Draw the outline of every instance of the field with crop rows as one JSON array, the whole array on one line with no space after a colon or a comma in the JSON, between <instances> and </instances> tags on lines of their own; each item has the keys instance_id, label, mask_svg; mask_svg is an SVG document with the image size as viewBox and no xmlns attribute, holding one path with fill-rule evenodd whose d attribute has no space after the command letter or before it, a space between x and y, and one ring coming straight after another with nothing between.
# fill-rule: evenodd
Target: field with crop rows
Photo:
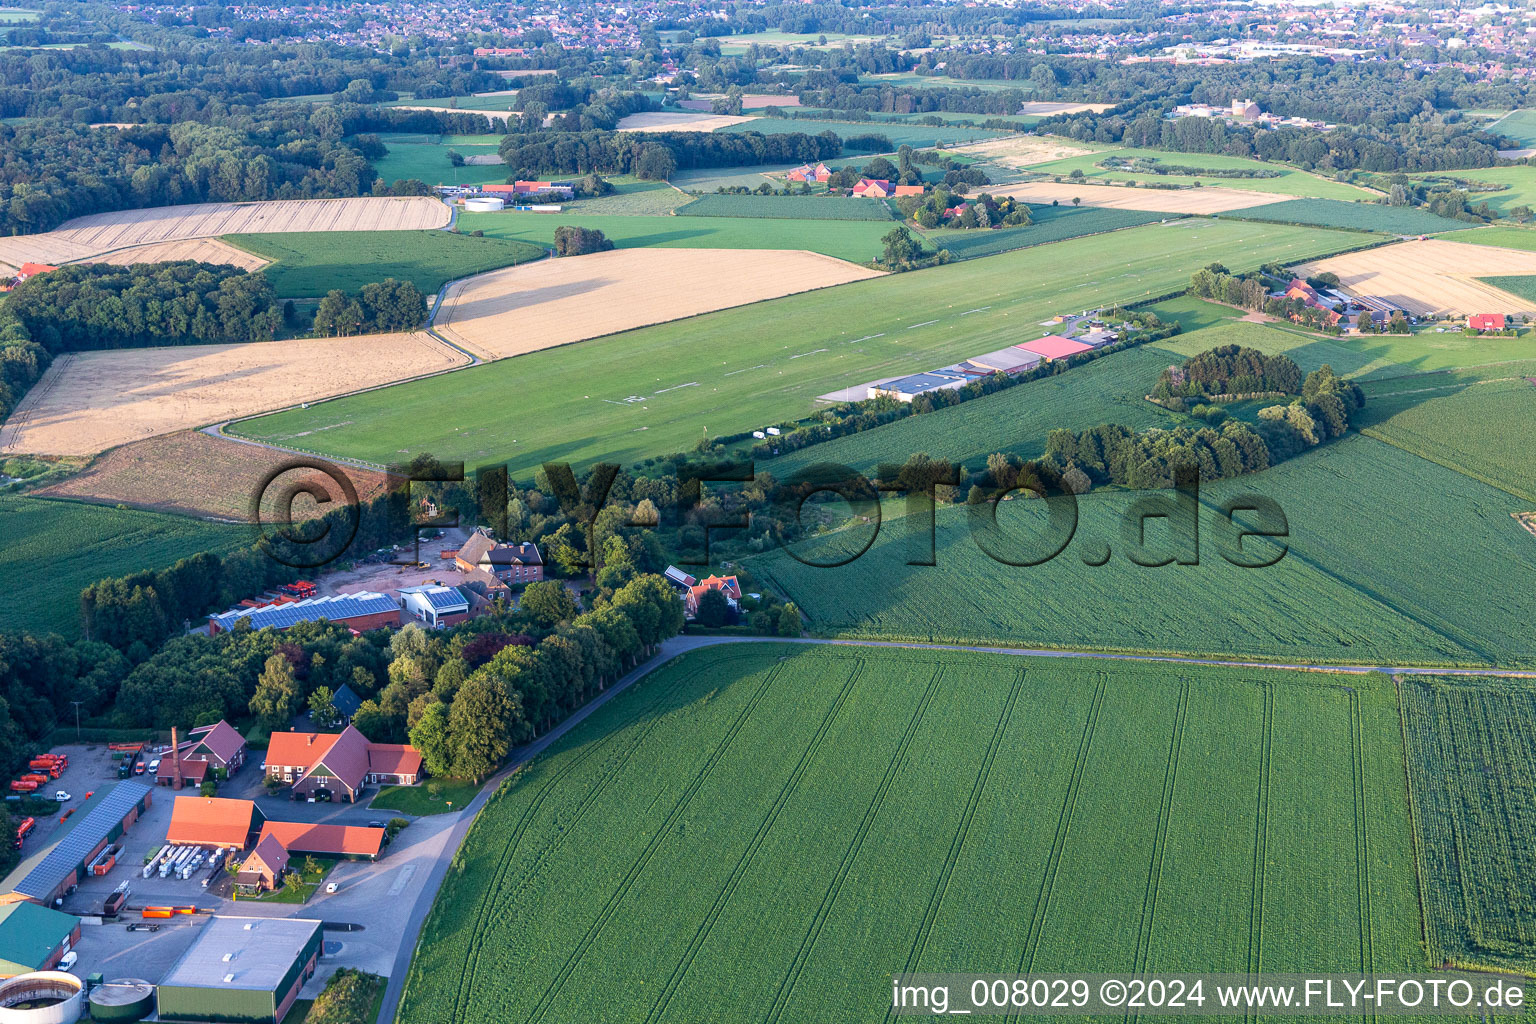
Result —
<instances>
[{"instance_id":1,"label":"field with crop rows","mask_svg":"<svg viewBox=\"0 0 1536 1024\"><path fill-rule=\"evenodd\" d=\"M1397 971L1422 964L1400 735L1393 693L1386 679L1046 661L981 654L756 645L690 654L622 694L506 785L476 820L424 929L399 1013L403 1024L464 1024L483 1021L887 1021L889 973L970 968L1010 972L1224 970Z\"/></svg>"},{"instance_id":2,"label":"field with crop rows","mask_svg":"<svg viewBox=\"0 0 1536 1024\"><path fill-rule=\"evenodd\" d=\"M807 612L814 630L834 636L1201 654L1375 664L1536 665L1536 643L1528 624L1536 614L1536 594L1523 584L1534 540L1510 515L1529 506L1506 493L1369 437L1351 436L1265 472L1204 485L1197 553L1186 530L1174 535L1167 523L1149 523L1145 550L1138 554L1134 492L1099 492L1079 499L1076 533L1060 556L1041 565L1016 567L991 559L973 537L973 530L1013 562L1039 560L1060 546L1060 536L1047 530L1040 501L1008 501L998 508L1000 539L966 507L945 507L938 512L936 567L908 566L928 543L907 521L888 525L862 557L840 568L814 568L776 551L757 557L752 566ZM1268 568L1239 568L1222 555L1234 542L1218 521L1221 501L1256 494L1278 503L1289 528L1283 558ZM868 541L870 527L859 527L795 549L802 557L819 561L856 550ZM1280 553L1270 542L1248 537L1242 551L1272 558ZM1198 565L1134 565L1133 553L1143 561L1198 557Z\"/></svg>"},{"instance_id":3,"label":"field with crop rows","mask_svg":"<svg viewBox=\"0 0 1536 1024\"><path fill-rule=\"evenodd\" d=\"M615 188L615 193L604 196L579 200L569 205L568 210L583 215L665 215L690 201L692 197L665 183L635 180L608 180Z\"/></svg>"},{"instance_id":4,"label":"field with crop rows","mask_svg":"<svg viewBox=\"0 0 1536 1024\"><path fill-rule=\"evenodd\" d=\"M79 629L79 595L83 588L103 578L166 567L180 559L204 551L227 551L255 540L249 527L218 525L179 516L17 496L0 496L0 519L5 523L5 543L0 545L0 577L7 581L0 596L0 619L8 628L42 633L55 632L73 640Z\"/></svg>"},{"instance_id":5,"label":"field with crop rows","mask_svg":"<svg viewBox=\"0 0 1536 1024\"><path fill-rule=\"evenodd\" d=\"M586 214L578 208L555 215L513 212L461 214L458 224L462 231L483 230L487 237L507 238L552 247L555 229L565 224L601 230L619 248L804 249L855 262L865 262L881 255L880 237L891 228L886 221L844 221L695 216L686 218L639 215Z\"/></svg>"},{"instance_id":6,"label":"field with crop rows","mask_svg":"<svg viewBox=\"0 0 1536 1024\"><path fill-rule=\"evenodd\" d=\"M1358 235L1255 223L1183 221L1147 226L806 293L581 343L583 347L531 353L516 359L243 423L233 428L242 435L272 441L302 437L304 446L385 462L397 461L401 449L472 460L508 458L515 474L529 473L547 458L624 461L691 448L706 429L714 437L809 413L817 396L836 389L921 370L1045 335L1053 313L1154 297L1185 287L1192 271L1217 259L1235 270L1348 246ZM883 225L854 222L814 222L840 231ZM751 226L802 223L719 218L718 222ZM662 222L685 225L710 219L692 218ZM519 391L517 403L505 400L510 388Z\"/></svg>"},{"instance_id":7,"label":"field with crop rows","mask_svg":"<svg viewBox=\"0 0 1536 1024\"><path fill-rule=\"evenodd\" d=\"M1174 185L1191 185L1198 181L1205 185L1317 198L1356 199L1377 197L1374 193L1285 165L1240 157L1122 148L1113 149L1036 166L1031 169L1053 176L1068 176L1074 170L1081 170L1085 176L1124 181L1131 180ZM1108 155L1126 159L1154 159L1165 165L1196 167L1213 170L1234 169L1277 170L1283 172L1280 176L1248 178L1144 173L1106 169L1096 165Z\"/></svg>"},{"instance_id":8,"label":"field with crop rows","mask_svg":"<svg viewBox=\"0 0 1536 1024\"><path fill-rule=\"evenodd\" d=\"M940 144L957 144L999 137L1007 133L957 126L931 126L914 123L866 122L759 117L716 130L730 132L756 132L764 134L780 134L803 133L812 136L828 130L844 139L869 135L880 135L890 140L893 149L905 143L919 149Z\"/></svg>"},{"instance_id":9,"label":"field with crop rows","mask_svg":"<svg viewBox=\"0 0 1536 1024\"><path fill-rule=\"evenodd\" d=\"M1526 426L1536 422L1536 360L1519 363L1503 363L1475 369L1365 382L1367 408L1361 429L1371 436L1536 503L1536 450Z\"/></svg>"},{"instance_id":10,"label":"field with crop rows","mask_svg":"<svg viewBox=\"0 0 1536 1024\"><path fill-rule=\"evenodd\" d=\"M1536 818L1536 694L1529 682L1408 677L1399 682L1419 865L1431 961L1536 974L1536 843L1531 842Z\"/></svg>"},{"instance_id":11,"label":"field with crop rows","mask_svg":"<svg viewBox=\"0 0 1536 1024\"><path fill-rule=\"evenodd\" d=\"M411 282L429 296L451 280L544 257L544 248L521 241L436 231L403 231L399 232L301 233L226 236L226 241L274 262L265 271L280 298L319 297L334 287L354 293L364 285L390 278Z\"/></svg>"},{"instance_id":12,"label":"field with crop rows","mask_svg":"<svg viewBox=\"0 0 1536 1024\"><path fill-rule=\"evenodd\" d=\"M1308 198L1263 205L1227 214L1250 219L1397 234L1429 234L1475 228L1477 224L1438 216L1426 210L1409 207L1392 207L1384 203L1354 202L1326 199Z\"/></svg>"},{"instance_id":13,"label":"field with crop rows","mask_svg":"<svg viewBox=\"0 0 1536 1024\"><path fill-rule=\"evenodd\" d=\"M885 201L847 196L808 197L804 196L766 196L731 194L704 195L677 209L676 216L693 216L850 221L889 221L893 215Z\"/></svg>"},{"instance_id":14,"label":"field with crop rows","mask_svg":"<svg viewBox=\"0 0 1536 1024\"><path fill-rule=\"evenodd\" d=\"M1523 299L1528 304L1536 305L1536 275L1515 275L1511 276L1496 276L1479 278L1482 282Z\"/></svg>"},{"instance_id":15,"label":"field with crop rows","mask_svg":"<svg viewBox=\"0 0 1536 1024\"><path fill-rule=\"evenodd\" d=\"M1455 241L1530 251L1536 251L1536 230L1528 227L1496 226L1475 231L1457 236Z\"/></svg>"},{"instance_id":16,"label":"field with crop rows","mask_svg":"<svg viewBox=\"0 0 1536 1024\"><path fill-rule=\"evenodd\" d=\"M988 230L938 229L919 232L930 248L948 249L955 258L967 259L990 255L1015 249L1152 223L1165 219L1167 214L1121 209L1034 206L1030 211L1034 223L1025 227Z\"/></svg>"}]
</instances>

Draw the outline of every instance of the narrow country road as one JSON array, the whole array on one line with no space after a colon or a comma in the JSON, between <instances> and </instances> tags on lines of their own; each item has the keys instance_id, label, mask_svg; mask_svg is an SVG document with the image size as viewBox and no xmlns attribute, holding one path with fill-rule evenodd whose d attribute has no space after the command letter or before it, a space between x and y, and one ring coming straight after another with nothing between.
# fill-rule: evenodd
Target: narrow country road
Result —
<instances>
[{"instance_id":1,"label":"narrow country road","mask_svg":"<svg viewBox=\"0 0 1536 1024\"><path fill-rule=\"evenodd\" d=\"M541 738L515 751L508 766L491 778L458 815L441 855L403 925L402 933L376 1024L393 1024L411 961L421 930L454 856L460 848L473 820L502 782L631 685L681 655L704 648L728 644L761 643L879 647L968 652L1049 658L1168 663L1232 668L1322 672L1359 675L1377 672L1399 675L1497 676L1536 679L1536 671L1398 666L1375 666L1261 662L1210 658L1124 654L1099 652L889 641L800 638L681 635L662 642L656 656L638 666Z\"/></svg>"}]
</instances>

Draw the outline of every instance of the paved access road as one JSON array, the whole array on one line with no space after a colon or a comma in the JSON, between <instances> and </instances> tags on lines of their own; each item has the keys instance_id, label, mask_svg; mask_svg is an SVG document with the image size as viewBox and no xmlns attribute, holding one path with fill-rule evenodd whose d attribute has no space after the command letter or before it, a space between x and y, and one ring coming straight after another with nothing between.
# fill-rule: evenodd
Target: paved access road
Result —
<instances>
[{"instance_id":1,"label":"paved access road","mask_svg":"<svg viewBox=\"0 0 1536 1024\"><path fill-rule=\"evenodd\" d=\"M1376 666L1262 662L1222 659L1004 647L966 646L908 642L795 638L682 635L663 642L656 656L634 669L540 739L516 751L509 766L491 778L464 810L459 813L404 923L377 1024L393 1024L419 935L449 866L477 814L505 779L544 751L630 685L683 654L704 648L728 644L763 643L884 647L945 651L960 650L981 653L1049 658L1173 663L1221 667L1356 674L1487 676L1536 678L1536 672L1493 669L1438 668L1417 666Z\"/></svg>"}]
</instances>

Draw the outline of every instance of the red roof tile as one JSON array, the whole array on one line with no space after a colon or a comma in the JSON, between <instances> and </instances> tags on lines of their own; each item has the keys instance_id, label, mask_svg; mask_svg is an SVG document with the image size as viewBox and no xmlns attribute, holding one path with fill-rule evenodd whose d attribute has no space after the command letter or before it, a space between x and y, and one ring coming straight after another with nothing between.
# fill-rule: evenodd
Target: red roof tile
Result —
<instances>
[{"instance_id":1,"label":"red roof tile","mask_svg":"<svg viewBox=\"0 0 1536 1024\"><path fill-rule=\"evenodd\" d=\"M166 836L167 842L176 845L215 845L244 847L253 828L256 811L255 804L250 800L186 796L177 796L174 802L171 821Z\"/></svg>"},{"instance_id":2,"label":"red roof tile","mask_svg":"<svg viewBox=\"0 0 1536 1024\"><path fill-rule=\"evenodd\" d=\"M385 830L381 828L290 822L267 821L262 830L261 842L270 836L278 840L288 850L294 852L362 856L377 856L381 849Z\"/></svg>"}]
</instances>

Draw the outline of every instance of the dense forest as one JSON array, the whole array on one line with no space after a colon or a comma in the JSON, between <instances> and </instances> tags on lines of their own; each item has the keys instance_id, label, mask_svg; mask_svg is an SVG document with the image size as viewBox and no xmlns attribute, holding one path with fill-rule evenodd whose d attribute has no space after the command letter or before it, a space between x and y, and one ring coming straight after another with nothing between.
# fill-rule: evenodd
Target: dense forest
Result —
<instances>
[{"instance_id":1,"label":"dense forest","mask_svg":"<svg viewBox=\"0 0 1536 1024\"><path fill-rule=\"evenodd\" d=\"M16 288L6 304L36 342L53 355L72 351L160 345L271 340L282 321L282 311L267 277L229 266L182 262L117 266L109 264L70 265L28 279Z\"/></svg>"},{"instance_id":2,"label":"dense forest","mask_svg":"<svg viewBox=\"0 0 1536 1024\"><path fill-rule=\"evenodd\" d=\"M1164 371L1152 393L1153 398L1196 398L1264 392L1299 393L1303 381L1302 372L1293 360L1284 354L1269 355L1255 349L1226 344L1186 359L1182 366Z\"/></svg>"}]
</instances>

